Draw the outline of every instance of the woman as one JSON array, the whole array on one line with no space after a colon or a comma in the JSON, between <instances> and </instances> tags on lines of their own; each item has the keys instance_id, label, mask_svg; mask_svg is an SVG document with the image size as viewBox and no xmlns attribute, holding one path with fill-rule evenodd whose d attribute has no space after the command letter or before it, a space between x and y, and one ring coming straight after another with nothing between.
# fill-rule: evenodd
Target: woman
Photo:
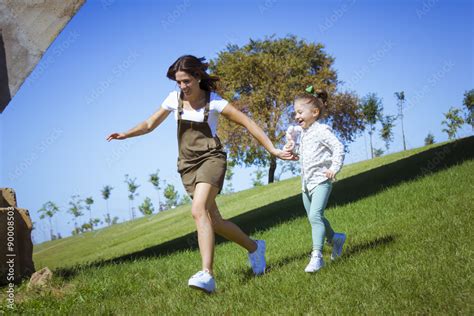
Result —
<instances>
[{"instance_id":1,"label":"woman","mask_svg":"<svg viewBox=\"0 0 474 316\"><path fill-rule=\"evenodd\" d=\"M214 232L234 242L245 248L249 253L249 260L255 275L263 274L266 266L265 257L266 244L263 240L252 240L236 225L222 218L215 200L222 187L226 169L226 154L216 134L218 117L220 113L226 118L245 127L253 136L271 154L282 159L293 159L292 154L276 149L261 128L249 118L226 101L221 99L215 94L217 77L210 76L207 72L207 64L203 63L204 58L200 59L190 55L186 55L177 59L168 69L167 77L176 82L181 91L172 91L162 104L161 108L146 120L135 127L124 133L114 133L106 137L108 141L115 139L120 140L145 134L152 131L157 127L172 113L177 121L179 154L178 161L178 170L187 193L192 197L192 214L197 228L199 248L202 260L202 269L189 279L188 285L194 288L200 289L210 293L215 290L215 282L213 276L213 260L215 239Z\"/></svg>"}]
</instances>

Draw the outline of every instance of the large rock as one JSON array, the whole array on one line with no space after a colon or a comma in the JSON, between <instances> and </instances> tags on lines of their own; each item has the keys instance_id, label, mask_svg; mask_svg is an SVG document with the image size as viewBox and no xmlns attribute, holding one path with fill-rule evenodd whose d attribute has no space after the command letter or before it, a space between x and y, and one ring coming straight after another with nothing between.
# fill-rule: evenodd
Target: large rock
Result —
<instances>
[{"instance_id":1,"label":"large rock","mask_svg":"<svg viewBox=\"0 0 474 316\"><path fill-rule=\"evenodd\" d=\"M29 277L36 271L32 260L33 246L31 238L32 224L28 210L17 207L15 193L13 189L5 188L0 188L0 268L0 285L5 285L9 283L20 283L23 278Z\"/></svg>"},{"instance_id":2,"label":"large rock","mask_svg":"<svg viewBox=\"0 0 474 316\"><path fill-rule=\"evenodd\" d=\"M50 270L50 269L46 267L34 273L31 277L27 287L28 290L40 290L48 287L50 284L53 274Z\"/></svg>"}]
</instances>

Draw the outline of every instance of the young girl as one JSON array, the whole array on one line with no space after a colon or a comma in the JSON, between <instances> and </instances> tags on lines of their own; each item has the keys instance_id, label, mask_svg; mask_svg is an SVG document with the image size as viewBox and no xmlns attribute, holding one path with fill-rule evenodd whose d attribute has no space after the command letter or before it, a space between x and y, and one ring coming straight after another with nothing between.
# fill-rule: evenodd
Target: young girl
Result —
<instances>
[{"instance_id":1,"label":"young girl","mask_svg":"<svg viewBox=\"0 0 474 316\"><path fill-rule=\"evenodd\" d=\"M346 238L345 234L334 232L324 215L324 211L332 188L332 181L342 166L344 155L344 147L332 132L330 127L318 122L327 101L327 92L315 92L311 85L306 89L306 93L296 97L294 106L295 112L295 119L299 126L290 126L287 131L287 143L284 149L289 152L293 151L299 158L301 162L303 201L312 229L312 235L313 249L310 262L305 269L306 272L315 272L324 266L322 251L325 237L327 241L333 248L330 260L334 260L341 255L343 246Z\"/></svg>"},{"instance_id":2,"label":"young girl","mask_svg":"<svg viewBox=\"0 0 474 316\"><path fill-rule=\"evenodd\" d=\"M188 286L209 292L215 291L215 283L213 275L214 243L214 232L237 243L249 252L249 260L253 271L256 275L264 273L266 265L265 258L265 252L266 246L264 240L252 240L237 226L231 222L223 219L220 214L215 200L217 195L222 189L226 168L226 154L216 133L219 115L245 127L271 154L282 159L292 159L292 154L276 149L263 131L249 118L215 93L218 78L211 76L206 72L207 66L203 60L190 55L186 55L177 59L168 69L167 77L178 84L180 91L172 91L163 102L161 108L146 120L135 127L124 133L113 133L107 137L108 141L115 139L120 140L145 134L152 131L157 127L172 113L177 121L178 147L179 151L178 162L178 170L187 193L192 197L191 211L197 228L199 248L202 260L202 269L189 279Z\"/></svg>"}]
</instances>

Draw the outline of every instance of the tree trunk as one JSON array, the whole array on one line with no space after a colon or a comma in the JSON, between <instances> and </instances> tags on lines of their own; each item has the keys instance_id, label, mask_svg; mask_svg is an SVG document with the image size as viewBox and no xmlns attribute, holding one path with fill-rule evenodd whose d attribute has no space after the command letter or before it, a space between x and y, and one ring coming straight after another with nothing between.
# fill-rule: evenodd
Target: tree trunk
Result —
<instances>
[{"instance_id":1,"label":"tree trunk","mask_svg":"<svg viewBox=\"0 0 474 316\"><path fill-rule=\"evenodd\" d=\"M276 157L272 156L271 155L270 162L270 166L268 174L268 183L273 183L274 181L274 176L277 165L276 161Z\"/></svg>"},{"instance_id":2,"label":"tree trunk","mask_svg":"<svg viewBox=\"0 0 474 316\"><path fill-rule=\"evenodd\" d=\"M375 158L374 157L374 153L372 141L372 132L369 132L370 144L371 159Z\"/></svg>"},{"instance_id":3,"label":"tree trunk","mask_svg":"<svg viewBox=\"0 0 474 316\"><path fill-rule=\"evenodd\" d=\"M50 239L53 240L53 233L52 222L51 217L49 217L50 229Z\"/></svg>"},{"instance_id":4,"label":"tree trunk","mask_svg":"<svg viewBox=\"0 0 474 316\"><path fill-rule=\"evenodd\" d=\"M403 114L402 112L401 119L402 134L403 140L403 147L406 152L405 132L404 134Z\"/></svg>"}]
</instances>

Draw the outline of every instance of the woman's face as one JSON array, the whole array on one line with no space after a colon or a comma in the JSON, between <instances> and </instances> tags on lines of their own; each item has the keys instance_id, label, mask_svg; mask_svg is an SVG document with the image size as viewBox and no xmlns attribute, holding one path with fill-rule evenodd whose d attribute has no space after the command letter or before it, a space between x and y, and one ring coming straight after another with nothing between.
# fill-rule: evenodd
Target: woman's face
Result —
<instances>
[{"instance_id":1,"label":"woman's face","mask_svg":"<svg viewBox=\"0 0 474 316\"><path fill-rule=\"evenodd\" d=\"M200 88L198 79L187 73L183 71L178 71L175 75L176 82L179 87L186 97L192 96L196 96L199 94Z\"/></svg>"}]
</instances>

